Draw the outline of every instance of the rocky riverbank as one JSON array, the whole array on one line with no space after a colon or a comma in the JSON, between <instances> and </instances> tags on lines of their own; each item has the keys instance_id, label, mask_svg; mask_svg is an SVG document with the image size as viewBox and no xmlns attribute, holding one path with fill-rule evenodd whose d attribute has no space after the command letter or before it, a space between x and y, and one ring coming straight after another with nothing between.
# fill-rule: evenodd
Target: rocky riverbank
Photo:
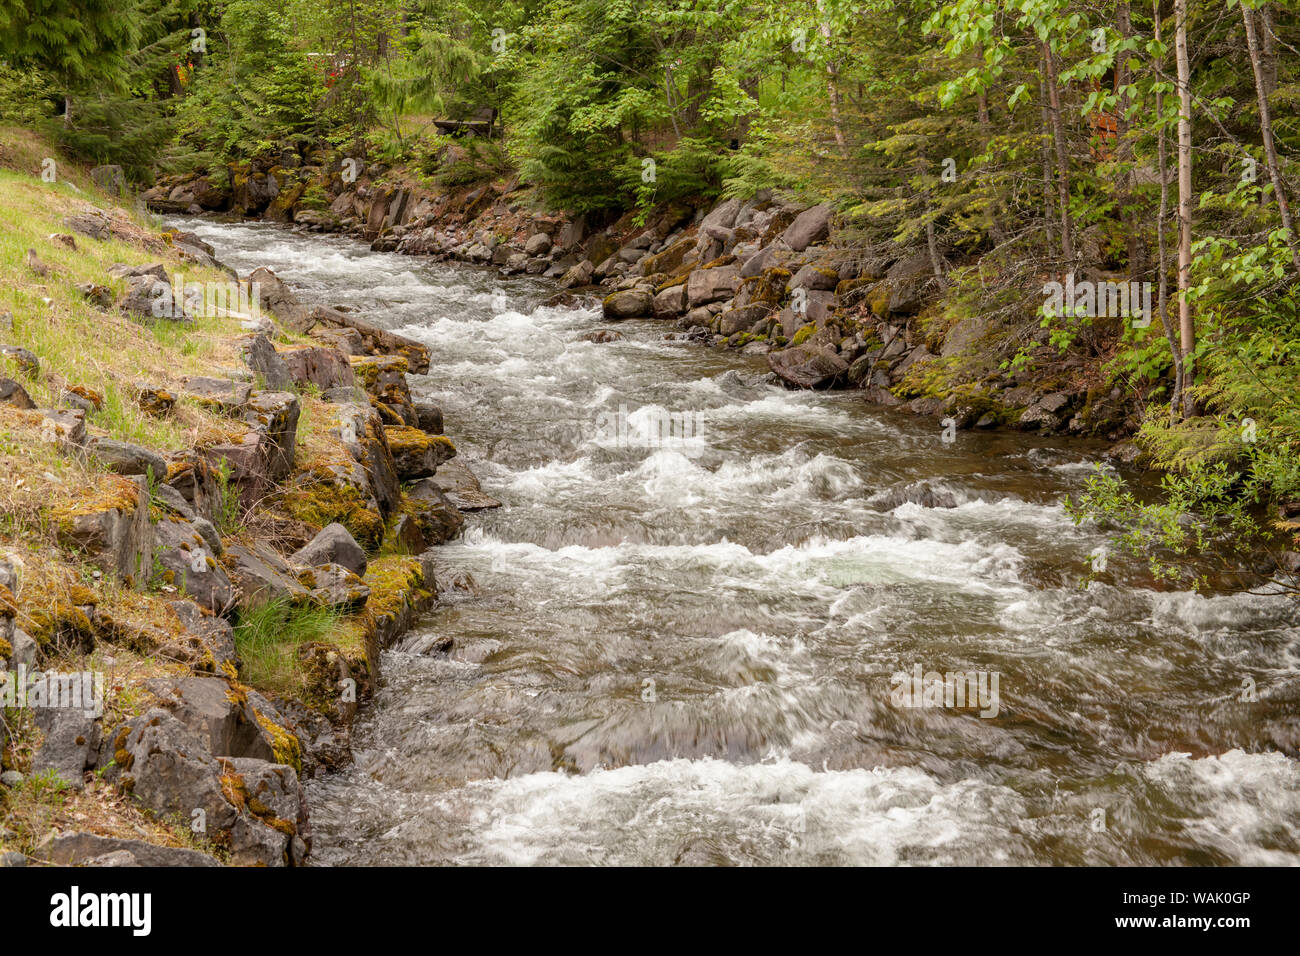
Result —
<instances>
[{"instance_id":1,"label":"rocky riverbank","mask_svg":"<svg viewBox=\"0 0 1300 956\"><path fill-rule=\"evenodd\" d=\"M866 245L840 224L830 205L808 207L764 193L749 200L665 204L643 217L630 212L605 225L536 208L530 190L511 178L456 189L424 186L406 172L323 153L286 150L274 160L234 165L220 177L194 176L162 181L142 197L156 211L210 212L264 218L319 232L342 232L364 238L377 250L460 260L495 268L504 276L524 274L555 278L573 303L598 298L606 320L647 319L665 321L668 335L717 347L765 353L773 373L792 388L859 389L868 402L941 418L957 429L1008 426L1048 434L1087 435L1121 442L1137 428L1143 396L1111 384L1102 369L1122 330L1119 319L1093 322L1094 358L1088 362L1060 357L1028 307L1016 322L972 312L952 297L948 273L964 261L952 250ZM1028 348L1037 358L1029 367L1013 359ZM459 161L453 149L443 165ZM1122 456L1136 453L1126 442ZM1026 302L1040 291L1026 289Z\"/></svg>"},{"instance_id":2,"label":"rocky riverbank","mask_svg":"<svg viewBox=\"0 0 1300 956\"><path fill-rule=\"evenodd\" d=\"M465 510L495 506L456 456L438 407L413 399L407 376L429 372L428 349L351 313L304 304L267 269L235 281L207 245L191 234L149 229L115 207L91 205L63 191L33 198L22 225L33 237L18 284L32 286L32 309L3 316L0 415L8 438L4 464L11 483L0 563L0 672L6 676L3 693L0 855L6 865L37 863L299 865L310 859L311 829L303 779L349 762L351 720L379 682L379 654L438 601L435 547L459 534ZM266 313L217 310L182 293L181 275L200 289L223 288L237 299L257 284ZM39 193L41 184L23 181L14 194ZM79 380L87 354L97 378ZM157 443L121 437L157 435Z\"/></svg>"}]
</instances>

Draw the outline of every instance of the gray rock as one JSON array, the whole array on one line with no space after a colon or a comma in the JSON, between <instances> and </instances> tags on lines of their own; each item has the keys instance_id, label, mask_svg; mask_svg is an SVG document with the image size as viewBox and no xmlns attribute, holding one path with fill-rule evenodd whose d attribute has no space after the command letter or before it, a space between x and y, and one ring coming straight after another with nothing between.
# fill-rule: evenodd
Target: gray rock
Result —
<instances>
[{"instance_id":1,"label":"gray rock","mask_svg":"<svg viewBox=\"0 0 1300 956\"><path fill-rule=\"evenodd\" d=\"M38 723L44 725L45 737L40 747L32 757L31 770L35 773L52 771L67 784L75 789L83 788L85 770L94 766L98 753L100 741L100 728L98 720L80 710L64 708L43 708L38 711ZM85 683L85 675L69 675L78 677Z\"/></svg>"},{"instance_id":2,"label":"gray rock","mask_svg":"<svg viewBox=\"0 0 1300 956\"><path fill-rule=\"evenodd\" d=\"M208 750L202 737L168 710L154 708L125 724L115 735L114 743L121 784L142 806L159 814L176 815L187 821L194 819L194 811L201 811L206 832L228 831L240 814L223 793L221 781L222 767Z\"/></svg>"},{"instance_id":3,"label":"gray rock","mask_svg":"<svg viewBox=\"0 0 1300 956\"><path fill-rule=\"evenodd\" d=\"M646 289L626 289L605 297L602 307L606 319L633 319L654 314L654 294Z\"/></svg>"},{"instance_id":4,"label":"gray rock","mask_svg":"<svg viewBox=\"0 0 1300 956\"><path fill-rule=\"evenodd\" d=\"M561 288L571 288L577 286L590 285L594 277L595 268L590 260L584 259L564 273L559 283Z\"/></svg>"},{"instance_id":5,"label":"gray rock","mask_svg":"<svg viewBox=\"0 0 1300 956\"><path fill-rule=\"evenodd\" d=\"M237 662L233 630L230 623L218 615L206 614L194 601L184 600L168 601L168 609L177 622L178 629L183 632L183 638L174 644L160 648L160 652L179 659L206 663L205 659L210 657L212 665L218 670L226 662Z\"/></svg>"},{"instance_id":6,"label":"gray rock","mask_svg":"<svg viewBox=\"0 0 1300 956\"><path fill-rule=\"evenodd\" d=\"M442 411L440 407L428 402L414 402L413 406L416 411L419 429L427 433L437 435L443 434L444 424Z\"/></svg>"},{"instance_id":7,"label":"gray rock","mask_svg":"<svg viewBox=\"0 0 1300 956\"><path fill-rule=\"evenodd\" d=\"M105 240L111 237L111 220L106 214L96 209L89 208L84 212L70 216L65 219L66 227L77 233L99 240Z\"/></svg>"},{"instance_id":8,"label":"gray rock","mask_svg":"<svg viewBox=\"0 0 1300 956\"><path fill-rule=\"evenodd\" d=\"M285 362L264 333L258 333L245 341L241 348L242 355L245 363L254 374L260 377L266 388L272 391L283 391L289 389L294 381ZM333 382L330 385L347 383Z\"/></svg>"},{"instance_id":9,"label":"gray rock","mask_svg":"<svg viewBox=\"0 0 1300 956\"><path fill-rule=\"evenodd\" d=\"M442 491L434 478L424 478L412 484L407 493L414 509L414 515L426 542L432 545L444 543L459 535L464 523L464 516Z\"/></svg>"},{"instance_id":10,"label":"gray rock","mask_svg":"<svg viewBox=\"0 0 1300 956\"><path fill-rule=\"evenodd\" d=\"M291 380L300 386L314 385L323 390L353 386L355 379L355 374L347 354L337 348L321 346L308 346L285 349L278 354Z\"/></svg>"},{"instance_id":11,"label":"gray rock","mask_svg":"<svg viewBox=\"0 0 1300 956\"><path fill-rule=\"evenodd\" d=\"M739 332L748 331L758 321L766 317L771 313L768 306L760 304L755 304L722 312L719 316L719 333L724 336L729 336Z\"/></svg>"},{"instance_id":12,"label":"gray rock","mask_svg":"<svg viewBox=\"0 0 1300 956\"><path fill-rule=\"evenodd\" d=\"M838 273L827 266L816 262L812 262L805 265L796 272L788 284L788 289L792 291L798 288L802 288L810 290L833 291L836 287L839 280Z\"/></svg>"},{"instance_id":13,"label":"gray rock","mask_svg":"<svg viewBox=\"0 0 1300 956\"><path fill-rule=\"evenodd\" d=\"M0 773L0 783L7 787L15 787L21 784L25 778L21 772L10 770Z\"/></svg>"},{"instance_id":14,"label":"gray rock","mask_svg":"<svg viewBox=\"0 0 1300 956\"><path fill-rule=\"evenodd\" d=\"M193 850L155 845L144 841L105 837L94 834L79 832L57 836L47 844L44 855L51 863L64 866L93 864L102 865L106 857L113 857L116 865L147 867L214 867L222 864L210 855Z\"/></svg>"},{"instance_id":15,"label":"gray rock","mask_svg":"<svg viewBox=\"0 0 1300 956\"><path fill-rule=\"evenodd\" d=\"M341 387L325 389L321 394L321 399L326 402L343 404L354 403L367 403L369 399L364 390L356 386Z\"/></svg>"},{"instance_id":16,"label":"gray rock","mask_svg":"<svg viewBox=\"0 0 1300 956\"><path fill-rule=\"evenodd\" d=\"M12 378L0 377L0 404L6 404L16 408L30 410L36 407L30 396L22 385Z\"/></svg>"},{"instance_id":17,"label":"gray rock","mask_svg":"<svg viewBox=\"0 0 1300 956\"><path fill-rule=\"evenodd\" d=\"M26 348L10 345L0 344L0 356L14 366L17 370L26 375L32 377L39 375L40 369L40 364L36 355Z\"/></svg>"},{"instance_id":18,"label":"gray rock","mask_svg":"<svg viewBox=\"0 0 1300 956\"><path fill-rule=\"evenodd\" d=\"M15 627L11 635L8 639L12 647L12 654L9 661L10 668L16 670L20 667L25 667L29 672L35 669L40 657L40 651L39 646L35 640L20 628Z\"/></svg>"},{"instance_id":19,"label":"gray rock","mask_svg":"<svg viewBox=\"0 0 1300 956\"><path fill-rule=\"evenodd\" d=\"M546 254L550 251L552 243L551 237L545 233L539 232L529 237L524 246L524 251L528 257L533 257L542 256Z\"/></svg>"},{"instance_id":20,"label":"gray rock","mask_svg":"<svg viewBox=\"0 0 1300 956\"><path fill-rule=\"evenodd\" d=\"M243 411L243 417L265 440L263 445L266 478L272 482L278 481L292 473L296 452L296 435L301 406L296 395L290 392L254 391Z\"/></svg>"},{"instance_id":21,"label":"gray rock","mask_svg":"<svg viewBox=\"0 0 1300 956\"><path fill-rule=\"evenodd\" d=\"M482 492L479 480L464 463L457 460L451 460L440 465L432 479L456 508L461 511L472 511L500 507L500 501Z\"/></svg>"},{"instance_id":22,"label":"gray rock","mask_svg":"<svg viewBox=\"0 0 1300 956\"><path fill-rule=\"evenodd\" d=\"M135 477L135 492L130 496L74 515L57 525L56 534L61 544L84 553L106 570L114 571L121 580L130 581L140 588L146 584L152 564L154 530L149 520L149 501L143 478Z\"/></svg>"},{"instance_id":23,"label":"gray rock","mask_svg":"<svg viewBox=\"0 0 1300 956\"><path fill-rule=\"evenodd\" d=\"M276 758L276 738L282 729L283 719L271 703L255 691L245 689L238 693L222 677L189 677L180 679L162 678L147 681L146 686L159 700L158 706L166 709L203 740L212 756L245 757L275 762ZM274 734L264 723L270 723L278 730Z\"/></svg>"},{"instance_id":24,"label":"gray rock","mask_svg":"<svg viewBox=\"0 0 1300 956\"><path fill-rule=\"evenodd\" d=\"M194 376L186 379L182 393L206 407L228 412L241 408L247 404L252 394L252 385L225 378Z\"/></svg>"},{"instance_id":25,"label":"gray rock","mask_svg":"<svg viewBox=\"0 0 1300 956\"><path fill-rule=\"evenodd\" d=\"M794 220L781 236L782 241L792 250L797 252L802 251L812 244L829 237L830 223L833 213L833 207L828 204L822 204L803 211Z\"/></svg>"},{"instance_id":26,"label":"gray rock","mask_svg":"<svg viewBox=\"0 0 1300 956\"><path fill-rule=\"evenodd\" d=\"M703 269L698 269L691 272L687 284L687 301L691 308L731 298L739 288L739 267L732 265Z\"/></svg>"},{"instance_id":27,"label":"gray rock","mask_svg":"<svg viewBox=\"0 0 1300 956\"><path fill-rule=\"evenodd\" d=\"M370 596L371 590L356 573L337 564L326 564L304 570L299 578L309 590L312 602L325 607L353 610L362 608Z\"/></svg>"},{"instance_id":28,"label":"gray rock","mask_svg":"<svg viewBox=\"0 0 1300 956\"><path fill-rule=\"evenodd\" d=\"M342 524L332 523L324 528L304 547L289 557L290 563L302 567L314 567L327 564L337 564L359 575L365 575L368 564L364 550Z\"/></svg>"},{"instance_id":29,"label":"gray rock","mask_svg":"<svg viewBox=\"0 0 1300 956\"><path fill-rule=\"evenodd\" d=\"M270 310L284 326L295 332L305 333L312 329L316 321L312 314L312 309L303 304L296 294L269 268L261 267L252 271L248 278L250 289L256 291L256 297L260 306Z\"/></svg>"},{"instance_id":30,"label":"gray rock","mask_svg":"<svg viewBox=\"0 0 1300 956\"><path fill-rule=\"evenodd\" d=\"M848 364L842 358L827 350L799 346L768 354L770 368L786 383L795 387L808 389L832 387L847 376Z\"/></svg>"},{"instance_id":31,"label":"gray rock","mask_svg":"<svg viewBox=\"0 0 1300 956\"><path fill-rule=\"evenodd\" d=\"M257 544L250 546L232 544L227 547L227 562L230 568L230 576L241 591L240 606L247 609L276 600L283 600L300 604L308 598L308 591L299 583L295 570L267 544Z\"/></svg>"},{"instance_id":32,"label":"gray rock","mask_svg":"<svg viewBox=\"0 0 1300 956\"><path fill-rule=\"evenodd\" d=\"M214 554L210 545L191 522L169 515L159 520L155 527L155 560L163 570L163 582L177 588L201 606L217 614L223 614L235 605L236 594L226 570Z\"/></svg>"},{"instance_id":33,"label":"gray rock","mask_svg":"<svg viewBox=\"0 0 1300 956\"><path fill-rule=\"evenodd\" d=\"M107 270L110 275L121 278L132 278L151 277L164 283L170 283L170 279L164 264L159 262L138 266L133 266L123 263L113 263Z\"/></svg>"},{"instance_id":34,"label":"gray rock","mask_svg":"<svg viewBox=\"0 0 1300 956\"><path fill-rule=\"evenodd\" d=\"M164 480L167 474L167 465L162 456L140 446L107 438L93 438L90 443L92 454L107 470L124 475L147 475L151 473L156 480Z\"/></svg>"},{"instance_id":35,"label":"gray rock","mask_svg":"<svg viewBox=\"0 0 1300 956\"><path fill-rule=\"evenodd\" d=\"M188 323L194 320L185 308L184 302L176 299L171 284L148 275L128 277L128 290L121 304L124 311L141 317L149 321L160 320Z\"/></svg>"},{"instance_id":36,"label":"gray rock","mask_svg":"<svg viewBox=\"0 0 1300 956\"><path fill-rule=\"evenodd\" d=\"M1024 411L1019 420L1020 427L1028 429L1035 428L1050 430L1058 429L1067 416L1070 402L1069 396L1063 392L1055 392L1044 396L1032 404Z\"/></svg>"},{"instance_id":37,"label":"gray rock","mask_svg":"<svg viewBox=\"0 0 1300 956\"><path fill-rule=\"evenodd\" d=\"M653 313L656 318L673 318L681 314L686 310L687 300L687 290L685 282L663 290L655 295L653 302Z\"/></svg>"}]
</instances>

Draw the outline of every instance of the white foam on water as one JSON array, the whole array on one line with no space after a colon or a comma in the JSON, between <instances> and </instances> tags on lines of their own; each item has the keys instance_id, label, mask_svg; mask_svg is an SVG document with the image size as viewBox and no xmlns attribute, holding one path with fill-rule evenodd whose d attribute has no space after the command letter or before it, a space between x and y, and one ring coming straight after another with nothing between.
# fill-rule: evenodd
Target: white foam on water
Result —
<instances>
[{"instance_id":1,"label":"white foam on water","mask_svg":"<svg viewBox=\"0 0 1300 956\"><path fill-rule=\"evenodd\" d=\"M1194 759L1187 753L1168 754L1144 766L1144 775L1180 813L1181 828L1196 845L1217 850L1241 866L1300 865L1300 763L1280 753L1249 754L1237 749L1220 755Z\"/></svg>"},{"instance_id":2,"label":"white foam on water","mask_svg":"<svg viewBox=\"0 0 1300 956\"><path fill-rule=\"evenodd\" d=\"M680 759L574 775L547 773L475 784L444 796L446 805L458 805L453 816L467 819L466 846L457 856L456 863L526 865L549 863L657 864L700 862L782 863L821 862L868 865L1011 862L1022 842L1012 824L1026 812L1023 800L1012 790L968 780L944 787L922 772L907 768L821 772L787 759L741 766L713 759L690 761Z\"/></svg>"}]
</instances>

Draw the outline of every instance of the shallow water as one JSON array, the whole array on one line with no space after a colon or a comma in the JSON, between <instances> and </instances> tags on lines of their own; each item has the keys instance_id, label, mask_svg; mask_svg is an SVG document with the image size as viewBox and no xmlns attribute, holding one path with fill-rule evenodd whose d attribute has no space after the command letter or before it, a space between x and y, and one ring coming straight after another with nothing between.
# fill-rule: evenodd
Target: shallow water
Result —
<instances>
[{"instance_id":1,"label":"shallow water","mask_svg":"<svg viewBox=\"0 0 1300 956\"><path fill-rule=\"evenodd\" d=\"M266 264L314 301L348 304L431 347L432 374L412 378L413 390L443 407L447 432L501 509L469 515L463 539L438 549L445 601L382 661L386 683L354 728L355 767L309 784L316 864L807 864L1295 864L1300 861L1300 764L1278 751L1300 741L1300 628L1282 599L1156 591L1140 566L1111 558L1102 580L1080 588L1085 562L1105 538L1073 527L1060 501L1083 484L1100 446L969 431L946 443L936 420L884 412L851 393L794 393L768 383L764 359L665 341L665 323L621 323L622 341L595 345L580 336L604 324L596 312L540 307L551 287L534 279L503 280L485 270L372 252L356 241L295 234L269 225L185 221L242 273ZM982 672L990 695L981 707L907 707L891 693L919 665L921 672ZM951 497L949 509L888 500L890 491L924 486ZM447 634L456 642L449 656L426 651ZM656 410L671 418L667 431L646 430ZM1258 701L1241 700L1244 678L1258 685ZM466 573L478 588L447 588Z\"/></svg>"}]
</instances>

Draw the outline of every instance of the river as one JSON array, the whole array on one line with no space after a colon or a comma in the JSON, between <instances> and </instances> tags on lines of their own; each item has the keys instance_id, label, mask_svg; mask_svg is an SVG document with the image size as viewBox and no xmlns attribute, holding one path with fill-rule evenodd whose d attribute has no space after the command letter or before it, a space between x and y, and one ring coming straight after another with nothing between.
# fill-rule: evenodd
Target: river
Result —
<instances>
[{"instance_id":1,"label":"river","mask_svg":"<svg viewBox=\"0 0 1300 956\"><path fill-rule=\"evenodd\" d=\"M938 421L869 407L858 394L792 392L768 382L765 359L668 340L668 323L623 322L613 343L582 338L604 324L596 311L541 306L554 287L536 278L502 279L489 270L374 252L355 240L298 234L272 225L182 220L242 274L266 264L313 302L354 305L373 321L428 344L432 374L411 377L417 396L440 404L460 455L504 507L469 515L463 538L438 549L444 602L382 660L386 682L354 727L355 766L309 783L315 864L1300 864L1300 765L1280 751L1300 740L1300 627L1283 599L1155 590L1140 564L1110 558L1102 579L1081 588L1085 563L1106 539L1071 525L1061 498L1080 488L1102 446L1002 432L962 432L947 442ZM977 706L929 706L904 694L920 675L976 672ZM455 648L434 654L435 637L450 635Z\"/></svg>"}]
</instances>

